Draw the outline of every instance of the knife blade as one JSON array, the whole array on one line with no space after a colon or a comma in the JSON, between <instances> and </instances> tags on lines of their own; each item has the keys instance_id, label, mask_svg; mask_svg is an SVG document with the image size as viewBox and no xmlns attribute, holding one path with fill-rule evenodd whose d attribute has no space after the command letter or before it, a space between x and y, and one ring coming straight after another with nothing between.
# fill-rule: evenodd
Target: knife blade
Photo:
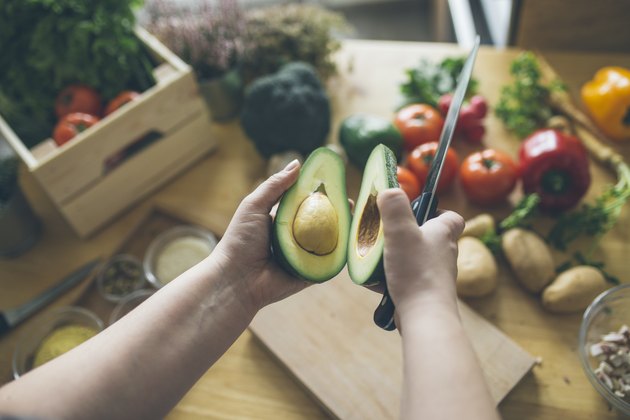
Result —
<instances>
[{"instance_id":1,"label":"knife blade","mask_svg":"<svg viewBox=\"0 0 630 420\"><path fill-rule=\"evenodd\" d=\"M88 276L95 266L100 262L100 257L90 261L69 274L56 284L43 292L25 304L0 312L0 336L6 333L12 328L27 318Z\"/></svg>"},{"instance_id":2,"label":"knife blade","mask_svg":"<svg viewBox=\"0 0 630 420\"><path fill-rule=\"evenodd\" d=\"M460 109L462 105L471 76L480 43L480 37L477 35L472 49L462 69L457 86L454 92L452 102L447 113L439 141L439 145L435 154L428 174L426 183L421 195L412 202L412 210L419 226L423 225L426 221L435 216L438 200L435 193L444 163L447 151L450 145L457 122ZM396 329L394 318L395 306L385 285L385 289L381 301L374 314L374 322L380 327L389 331Z\"/></svg>"}]
</instances>

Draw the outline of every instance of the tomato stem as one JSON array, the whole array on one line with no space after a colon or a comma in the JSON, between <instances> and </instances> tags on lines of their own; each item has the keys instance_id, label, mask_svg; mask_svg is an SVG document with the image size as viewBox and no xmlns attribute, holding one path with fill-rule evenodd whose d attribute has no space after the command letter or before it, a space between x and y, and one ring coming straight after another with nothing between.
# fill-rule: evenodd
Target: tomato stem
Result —
<instances>
[{"instance_id":1,"label":"tomato stem","mask_svg":"<svg viewBox=\"0 0 630 420\"><path fill-rule=\"evenodd\" d=\"M483 166L488 169L491 169L497 165L497 162L492 159L483 158L482 161Z\"/></svg>"}]
</instances>

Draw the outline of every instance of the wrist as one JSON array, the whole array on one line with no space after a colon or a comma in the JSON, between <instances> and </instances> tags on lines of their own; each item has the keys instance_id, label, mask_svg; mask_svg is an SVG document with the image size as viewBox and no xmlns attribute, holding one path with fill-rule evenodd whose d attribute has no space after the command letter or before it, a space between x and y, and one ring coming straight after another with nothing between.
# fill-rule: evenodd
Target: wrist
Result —
<instances>
[{"instance_id":1,"label":"wrist","mask_svg":"<svg viewBox=\"0 0 630 420\"><path fill-rule=\"evenodd\" d=\"M223 255L219 252L214 253L203 262L204 270L207 274L207 280L213 284L212 289L229 301L231 305L238 306L238 313L243 317L253 319L260 308L260 304L253 299L251 291L251 283L238 267L230 263L229 259L223 257ZM208 298L213 299L213 290Z\"/></svg>"},{"instance_id":2,"label":"wrist","mask_svg":"<svg viewBox=\"0 0 630 420\"><path fill-rule=\"evenodd\" d=\"M439 293L424 293L420 296L407 298L396 307L398 318L404 329L404 324L411 324L419 320L428 318L433 319L441 319L456 320L459 324L460 320L456 297L446 293Z\"/></svg>"}]
</instances>

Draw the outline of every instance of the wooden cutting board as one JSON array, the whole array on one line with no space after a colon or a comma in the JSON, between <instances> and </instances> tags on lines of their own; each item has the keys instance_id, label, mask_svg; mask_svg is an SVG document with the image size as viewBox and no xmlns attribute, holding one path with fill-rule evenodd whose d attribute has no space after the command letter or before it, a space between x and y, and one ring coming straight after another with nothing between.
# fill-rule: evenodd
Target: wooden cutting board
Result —
<instances>
[{"instance_id":1,"label":"wooden cutting board","mask_svg":"<svg viewBox=\"0 0 630 420\"><path fill-rule=\"evenodd\" d=\"M402 364L401 341L398 332L385 332L372 323L373 312L381 296L353 284L345 270L333 280L325 284L313 286L290 298L267 307L258 314L250 326L251 331L334 417L344 419L391 419L398 418L402 381ZM460 301L460 313L466 330L480 361L493 397L498 404L503 398L533 366L535 360L508 337Z\"/></svg>"}]
</instances>

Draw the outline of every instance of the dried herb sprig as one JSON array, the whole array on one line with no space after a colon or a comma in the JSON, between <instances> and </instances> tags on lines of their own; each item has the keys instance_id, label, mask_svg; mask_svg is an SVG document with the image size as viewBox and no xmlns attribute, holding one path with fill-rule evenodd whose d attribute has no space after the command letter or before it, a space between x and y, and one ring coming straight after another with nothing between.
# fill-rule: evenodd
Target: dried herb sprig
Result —
<instances>
[{"instance_id":1,"label":"dried herb sprig","mask_svg":"<svg viewBox=\"0 0 630 420\"><path fill-rule=\"evenodd\" d=\"M303 4L288 4L248 10L246 17L246 31L244 35L244 49L241 64L245 80L250 81L260 76L274 73L285 64L296 61L307 62L315 67L320 77L324 80L335 74L337 70L332 55L342 47L336 36L350 31L350 26L342 15L327 10L319 6Z\"/></svg>"},{"instance_id":2,"label":"dried herb sprig","mask_svg":"<svg viewBox=\"0 0 630 420\"><path fill-rule=\"evenodd\" d=\"M241 9L236 0L220 0L216 2L204 0L194 5L183 6L171 0L151 0L147 5L146 9L148 17L147 30L153 34L185 61L192 66L200 79L211 79L222 75L236 66L242 52L242 38L245 31L245 12Z\"/></svg>"}]
</instances>

